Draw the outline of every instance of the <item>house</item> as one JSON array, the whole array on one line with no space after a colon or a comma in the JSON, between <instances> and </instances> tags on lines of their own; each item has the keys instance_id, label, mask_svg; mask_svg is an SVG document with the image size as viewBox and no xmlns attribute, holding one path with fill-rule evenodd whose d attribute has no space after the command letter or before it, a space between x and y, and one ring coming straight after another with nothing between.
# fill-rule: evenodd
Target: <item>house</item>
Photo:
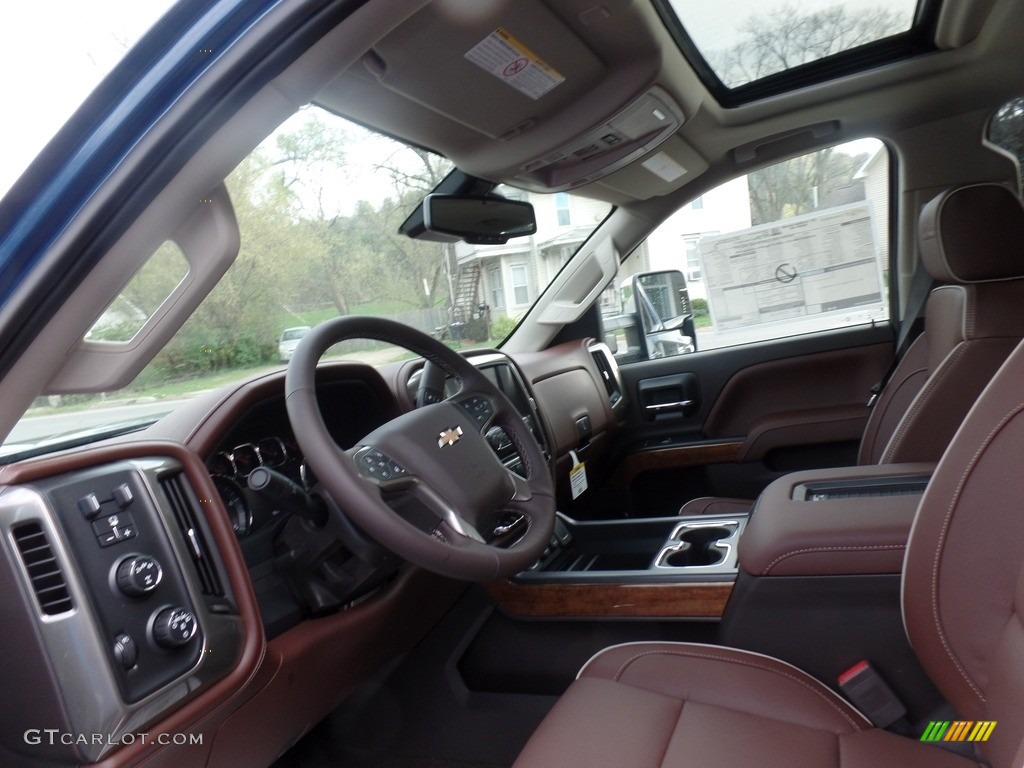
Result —
<instances>
[{"instance_id":1,"label":"house","mask_svg":"<svg viewBox=\"0 0 1024 768\"><path fill-rule=\"evenodd\" d=\"M454 245L456 271L453 288L454 320L464 322L488 311L492 319L504 316L517 317L533 303L540 289L549 283L600 220L607 215L609 208L606 203L573 196L565 192L548 195L540 195L512 189L502 189L503 195L512 199L527 200L534 205L537 222L537 233L527 238L516 238L503 245L473 245L461 242Z\"/></svg>"},{"instance_id":2,"label":"house","mask_svg":"<svg viewBox=\"0 0 1024 768\"><path fill-rule=\"evenodd\" d=\"M608 214L608 204L563 193L541 195L504 187L502 194L509 198L527 200L535 206L537 233L529 238L518 238L503 245L472 245L460 242L454 245L455 266L452 290L455 322L466 322L488 312L492 320L502 316L517 317L533 303L539 290L548 284L597 223ZM619 279L629 278L634 272L677 268L686 274L692 297L705 297L700 267L698 244L702 236L737 230L750 225L750 208L746 181L745 177L727 183L694 200L666 221L619 270Z\"/></svg>"}]
</instances>

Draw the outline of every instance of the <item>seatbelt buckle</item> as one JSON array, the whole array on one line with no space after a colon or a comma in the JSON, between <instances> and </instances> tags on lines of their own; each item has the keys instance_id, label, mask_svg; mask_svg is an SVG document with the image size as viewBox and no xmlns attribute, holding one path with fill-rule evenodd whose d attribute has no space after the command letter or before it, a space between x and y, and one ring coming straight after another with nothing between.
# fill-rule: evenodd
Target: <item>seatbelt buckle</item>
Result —
<instances>
[{"instance_id":1,"label":"seatbelt buckle","mask_svg":"<svg viewBox=\"0 0 1024 768\"><path fill-rule=\"evenodd\" d=\"M861 660L838 676L839 687L850 702L860 710L876 727L885 728L906 716L906 708L888 685L867 660Z\"/></svg>"},{"instance_id":2,"label":"seatbelt buckle","mask_svg":"<svg viewBox=\"0 0 1024 768\"><path fill-rule=\"evenodd\" d=\"M869 391L869 397L865 406L870 409L874 406L878 399L882 388L880 381L879 383L873 386Z\"/></svg>"}]
</instances>

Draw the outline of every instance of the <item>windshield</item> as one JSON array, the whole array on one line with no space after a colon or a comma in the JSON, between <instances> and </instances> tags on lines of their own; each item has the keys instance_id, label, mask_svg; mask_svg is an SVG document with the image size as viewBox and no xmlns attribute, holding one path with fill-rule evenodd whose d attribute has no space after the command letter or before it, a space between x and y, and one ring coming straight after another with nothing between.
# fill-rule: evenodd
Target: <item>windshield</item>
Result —
<instances>
[{"instance_id":1,"label":"windshield","mask_svg":"<svg viewBox=\"0 0 1024 768\"><path fill-rule=\"evenodd\" d=\"M306 107L283 124L236 168L226 182L239 225L241 246L233 265L190 318L128 388L99 394L56 394L37 399L3 444L0 455L19 454L50 439L85 441L106 436L107 431L144 427L200 393L285 367L308 328L335 316L354 314L382 316L401 321L460 349L495 347L508 335L571 256L609 212L609 205L564 193L540 195L500 186L499 194L534 204L538 227L536 235L513 239L503 246L419 241L398 234L398 228L422 198L453 169L445 158L380 136L316 107ZM175 243L167 242L149 259L85 336L91 342L127 344L185 277L189 264ZM370 341L350 342L331 350L327 356L380 365L411 355L407 351Z\"/></svg>"}]
</instances>

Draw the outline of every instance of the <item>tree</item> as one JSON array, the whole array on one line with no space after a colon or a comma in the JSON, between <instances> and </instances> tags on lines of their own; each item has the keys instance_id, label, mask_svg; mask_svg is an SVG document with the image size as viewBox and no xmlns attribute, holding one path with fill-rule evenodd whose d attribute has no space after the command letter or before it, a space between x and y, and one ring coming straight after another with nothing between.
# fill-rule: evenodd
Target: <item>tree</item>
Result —
<instances>
[{"instance_id":1,"label":"tree","mask_svg":"<svg viewBox=\"0 0 1024 768\"><path fill-rule=\"evenodd\" d=\"M355 128L332 127L311 116L297 131L279 135L268 167L281 194L288 198L308 251L294 262L303 267L309 296L319 295L331 302L340 314L349 314L355 305L380 302L406 304L410 307L431 307L437 295L443 264L443 252L440 245L395 237L398 227L419 200L437 184L452 167L449 161L424 150L395 143L388 156L374 167L391 179L394 196L380 201L359 200L350 213L344 212L338 189L350 175L349 151L359 152L361 143L385 141ZM389 269L380 269L382 263L388 263Z\"/></svg>"},{"instance_id":2,"label":"tree","mask_svg":"<svg viewBox=\"0 0 1024 768\"><path fill-rule=\"evenodd\" d=\"M838 5L811 12L801 11L796 5L788 4L751 16L739 26L741 40L729 50L708 53L708 61L726 85L735 87L907 30L910 23L908 15L882 7L857 11ZM825 149L753 172L748 176L752 224L762 224L809 212L831 203L842 189L856 184L853 176L867 158ZM849 199L863 199L863 192L852 190Z\"/></svg>"},{"instance_id":3,"label":"tree","mask_svg":"<svg viewBox=\"0 0 1024 768\"><path fill-rule=\"evenodd\" d=\"M866 160L866 155L850 155L831 148L803 155L750 173L748 179L752 225L772 222L786 217L799 215L832 205L838 191L855 183L853 176ZM863 199L863 190L854 190L849 201Z\"/></svg>"},{"instance_id":4,"label":"tree","mask_svg":"<svg viewBox=\"0 0 1024 768\"><path fill-rule=\"evenodd\" d=\"M233 171L226 182L241 234L240 252L229 270L159 357L154 375L166 379L274 361L278 335L285 326L310 324L331 311L347 315L375 303L384 311L433 307L442 293L443 253L441 245L397 236L398 227L419 200L450 170L449 161L422 150L387 144L356 127L326 121L307 111L298 122L262 144ZM171 271L170 252L152 260L152 266L126 295L125 319L151 312L182 276ZM361 160L360 153L386 156L374 168L393 190L356 188L352 168ZM104 335L126 332L112 322L102 329Z\"/></svg>"},{"instance_id":5,"label":"tree","mask_svg":"<svg viewBox=\"0 0 1024 768\"><path fill-rule=\"evenodd\" d=\"M743 39L728 50L707 53L708 61L724 83L732 88L862 45L873 42L908 29L911 22L907 15L881 7L852 11L842 4L807 13L790 3L765 13L752 15L738 28Z\"/></svg>"}]
</instances>

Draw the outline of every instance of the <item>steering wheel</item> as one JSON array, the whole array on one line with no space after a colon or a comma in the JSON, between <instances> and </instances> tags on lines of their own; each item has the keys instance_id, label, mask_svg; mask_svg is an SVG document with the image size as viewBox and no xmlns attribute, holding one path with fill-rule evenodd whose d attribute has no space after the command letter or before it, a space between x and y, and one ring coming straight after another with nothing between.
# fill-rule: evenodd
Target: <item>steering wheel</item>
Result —
<instances>
[{"instance_id":1,"label":"steering wheel","mask_svg":"<svg viewBox=\"0 0 1024 768\"><path fill-rule=\"evenodd\" d=\"M381 318L346 316L317 325L301 340L289 364L285 383L287 411L296 439L319 480L350 519L369 536L408 561L449 577L480 581L506 576L528 568L540 557L553 531L555 508L553 483L542 451L511 402L470 362L437 340L403 324ZM414 352L456 379L460 389L451 397L398 416L368 434L349 450L340 448L329 433L318 407L315 384L317 362L327 349L340 341L364 337L394 344ZM494 425L504 429L521 457L525 478L505 469L483 436ZM400 502L411 497L420 503L411 505Z\"/></svg>"}]
</instances>

